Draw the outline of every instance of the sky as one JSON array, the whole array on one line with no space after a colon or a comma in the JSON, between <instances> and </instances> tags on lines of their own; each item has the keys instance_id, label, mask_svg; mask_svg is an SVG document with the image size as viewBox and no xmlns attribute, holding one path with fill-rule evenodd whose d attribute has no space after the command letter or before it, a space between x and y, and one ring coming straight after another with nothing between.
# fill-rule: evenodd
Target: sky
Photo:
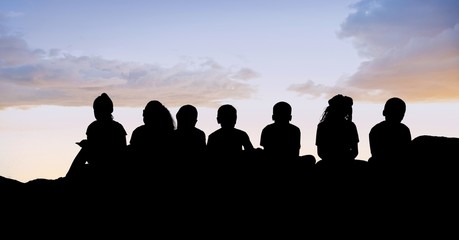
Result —
<instances>
[{"instance_id":1,"label":"sky","mask_svg":"<svg viewBox=\"0 0 459 240\"><path fill-rule=\"evenodd\" d=\"M368 141L368 134L372 126L384 119L382 112L385 101L391 97L399 97L406 101L407 109L403 122L410 128L413 138L423 135L459 137L459 1L451 0L308 0L240 0L222 1L200 0L100 0L96 1L24 0L1 0L0 8L0 176L26 182L37 178L56 179L65 175L80 148L76 143L85 138L86 127L94 120L92 105L95 98L105 91L114 103L113 117L126 128L128 143L133 130L142 124L142 110L149 100L160 100L174 115L183 104L193 104L199 111L197 126L208 135L219 128L216 118L217 107L225 103L236 107L238 115L236 127L247 132L254 146L259 147L261 129L272 122L272 106L279 101L287 101L292 107L292 123L301 129L301 155L312 154L318 159L315 143L316 127L329 99L338 93L354 98L353 116L360 138L358 159L367 160L371 156Z\"/></svg>"}]
</instances>

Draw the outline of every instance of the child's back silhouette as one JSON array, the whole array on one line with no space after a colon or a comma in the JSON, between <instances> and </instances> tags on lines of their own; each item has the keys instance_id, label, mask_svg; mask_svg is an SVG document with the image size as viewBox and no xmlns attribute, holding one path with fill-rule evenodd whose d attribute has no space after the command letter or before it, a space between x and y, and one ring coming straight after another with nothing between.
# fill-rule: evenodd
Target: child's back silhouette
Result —
<instances>
[{"instance_id":1,"label":"child's back silhouette","mask_svg":"<svg viewBox=\"0 0 459 240\"><path fill-rule=\"evenodd\" d=\"M67 173L66 177L71 178L85 175L93 177L105 177L106 174L114 172L114 168L119 165L126 146L126 136L127 134L123 126L118 122L113 120L112 111L113 113L113 103L106 93L103 93L95 99L93 105L93 109L96 120L94 121L88 126L86 131L87 139L83 140L77 144L81 146L81 150L76 157Z\"/></svg>"},{"instance_id":2,"label":"child's back silhouette","mask_svg":"<svg viewBox=\"0 0 459 240\"><path fill-rule=\"evenodd\" d=\"M181 106L176 115L177 124L177 128L174 133L174 144L176 159L179 160L200 160L204 157L206 146L206 136L204 132L200 129L196 127L198 113L197 109L192 105L189 104Z\"/></svg>"},{"instance_id":3,"label":"child's back silhouette","mask_svg":"<svg viewBox=\"0 0 459 240\"><path fill-rule=\"evenodd\" d=\"M406 125L402 123L406 110L406 104L401 98L394 97L387 100L382 113L385 119L377 124L370 130L369 137L371 156L369 159L369 163L375 166L388 166L397 167L393 164L402 164L404 159L408 157L407 155L411 141L411 134L410 130Z\"/></svg>"},{"instance_id":4,"label":"child's back silhouette","mask_svg":"<svg viewBox=\"0 0 459 240\"><path fill-rule=\"evenodd\" d=\"M143 111L143 120L144 124L136 128L132 133L129 145L130 150L133 151L137 159L148 162L169 157L171 153L172 142L172 138L175 127L175 123L168 109L160 102L156 100L148 102Z\"/></svg>"},{"instance_id":5,"label":"child's back silhouette","mask_svg":"<svg viewBox=\"0 0 459 240\"><path fill-rule=\"evenodd\" d=\"M292 111L291 105L283 101L276 103L273 107L272 120L275 122L268 125L263 128L260 139L260 144L263 148L265 158L272 160L292 160L298 158L299 156L301 137L301 132L298 127L290 123L292 117L291 113Z\"/></svg>"},{"instance_id":6,"label":"child's back silhouette","mask_svg":"<svg viewBox=\"0 0 459 240\"><path fill-rule=\"evenodd\" d=\"M237 110L231 104L226 104L221 106L220 106L217 112L217 121L221 126L221 128L211 133L208 138L207 149L211 160L225 159L228 160L238 160L244 157L245 153L255 150L248 135L245 131L235 128L237 117Z\"/></svg>"},{"instance_id":7,"label":"child's back silhouette","mask_svg":"<svg viewBox=\"0 0 459 240\"><path fill-rule=\"evenodd\" d=\"M325 110L322 116L322 118L317 127L316 138L316 143L318 154L321 159L320 161L338 163L344 163L355 159L358 154L358 145L359 139L356 126L352 120L352 112L353 98L339 94L336 95L328 101L329 105Z\"/></svg>"}]
</instances>

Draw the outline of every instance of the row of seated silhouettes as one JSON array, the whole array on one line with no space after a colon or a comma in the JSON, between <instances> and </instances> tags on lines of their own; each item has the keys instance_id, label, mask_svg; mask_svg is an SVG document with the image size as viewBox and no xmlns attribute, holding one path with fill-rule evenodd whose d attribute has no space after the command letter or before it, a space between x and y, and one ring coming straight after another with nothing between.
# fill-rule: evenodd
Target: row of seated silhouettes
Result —
<instances>
[{"instance_id":1,"label":"row of seated silhouettes","mask_svg":"<svg viewBox=\"0 0 459 240\"><path fill-rule=\"evenodd\" d=\"M352 109L353 101L351 97L338 94L330 99L317 127L316 138L317 153L321 160L317 161L312 155L300 156L301 133L299 128L291 123L292 115L292 107L286 102L278 102L273 106L272 123L264 127L261 133L260 144L263 148L254 148L247 133L235 127L237 120L237 109L229 104L221 105L217 111L217 121L221 127L210 134L206 143L206 134L196 126L198 115L197 109L191 105L183 105L176 114L177 127L169 110L160 101L154 100L148 102L143 111L143 124L135 129L128 144L126 140L127 133L122 125L113 118L113 103L107 93L103 93L92 102L95 119L88 127L86 132L87 138L79 143L81 149L72 163L66 175L70 179L86 178L88 176L98 176L109 179L121 175L147 178L164 170L164 166L180 167L185 171L195 171L214 166L224 169L240 170L244 168L253 169L267 163L277 169L292 163L300 163L304 166L314 166L323 169L335 168L340 169L347 166L365 166L367 161L357 160L359 138L357 128L352 119ZM395 97L386 102L383 112L385 120L377 124L371 129L370 136L371 157L367 162L379 167L388 166L396 161L403 159L411 141L410 129L402 123L406 107L404 101ZM291 168L301 166L292 164Z\"/></svg>"}]
</instances>

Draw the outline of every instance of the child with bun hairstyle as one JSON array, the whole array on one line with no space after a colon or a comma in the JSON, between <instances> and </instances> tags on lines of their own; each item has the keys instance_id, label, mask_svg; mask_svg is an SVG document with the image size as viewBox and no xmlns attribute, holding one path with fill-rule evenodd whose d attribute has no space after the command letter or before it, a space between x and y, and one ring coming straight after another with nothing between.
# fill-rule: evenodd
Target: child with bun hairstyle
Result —
<instances>
[{"instance_id":1,"label":"child with bun hairstyle","mask_svg":"<svg viewBox=\"0 0 459 240\"><path fill-rule=\"evenodd\" d=\"M114 172L114 168L119 165L120 158L126 147L126 136L127 134L122 124L114 120L112 113L113 113L113 103L108 94L103 93L93 101L93 109L95 120L88 125L86 132L87 138L77 143L81 148L81 149L75 158L69 170L66 175L66 178L91 177L96 177L101 178L108 177L108 174Z\"/></svg>"}]
</instances>

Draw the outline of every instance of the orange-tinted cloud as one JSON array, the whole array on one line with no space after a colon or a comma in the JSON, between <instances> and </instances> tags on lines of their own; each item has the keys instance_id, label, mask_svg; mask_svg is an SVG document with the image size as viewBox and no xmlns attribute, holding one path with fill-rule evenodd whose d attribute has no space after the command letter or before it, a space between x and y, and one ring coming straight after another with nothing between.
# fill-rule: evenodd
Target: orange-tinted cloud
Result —
<instances>
[{"instance_id":1,"label":"orange-tinted cloud","mask_svg":"<svg viewBox=\"0 0 459 240\"><path fill-rule=\"evenodd\" d=\"M342 92L362 101L381 101L393 96L398 96L410 101L436 101L459 100L459 2L450 0L426 1L407 0L403 1L384 0L376 1L363 0L353 5L355 11L346 18L341 27L338 37L351 39L354 43L361 56L366 58L354 74L337 82L335 86L321 86L311 82L291 86L290 90L305 94L330 96L338 92Z\"/></svg>"}]
</instances>

